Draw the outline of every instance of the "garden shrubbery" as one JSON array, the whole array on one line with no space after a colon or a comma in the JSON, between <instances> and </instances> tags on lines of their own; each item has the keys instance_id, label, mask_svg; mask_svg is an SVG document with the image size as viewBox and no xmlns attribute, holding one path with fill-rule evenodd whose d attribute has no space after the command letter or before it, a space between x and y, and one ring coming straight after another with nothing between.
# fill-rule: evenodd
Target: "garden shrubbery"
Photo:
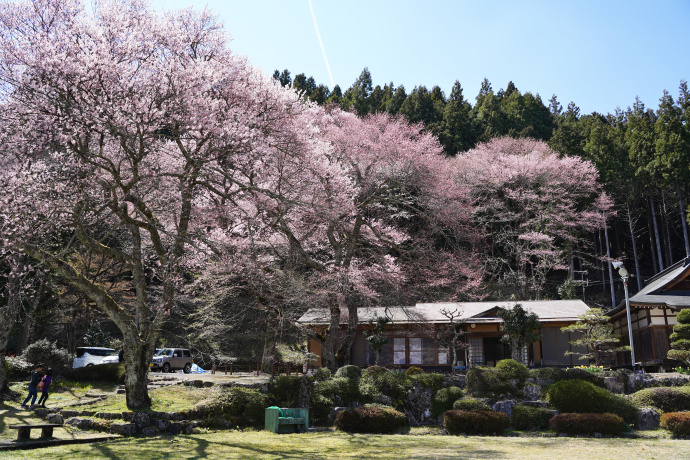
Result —
<instances>
[{"instance_id":1,"label":"garden shrubbery","mask_svg":"<svg viewBox=\"0 0 690 460\"><path fill-rule=\"evenodd\" d=\"M487 403L482 400L473 398L465 398L463 399L457 399L452 405L452 409L456 410L471 411L487 411L492 409Z\"/></svg>"},{"instance_id":2,"label":"garden shrubbery","mask_svg":"<svg viewBox=\"0 0 690 460\"><path fill-rule=\"evenodd\" d=\"M661 416L660 423L661 427L669 431L676 436L686 436L690 435L690 412L669 412Z\"/></svg>"},{"instance_id":3,"label":"garden shrubbery","mask_svg":"<svg viewBox=\"0 0 690 460\"><path fill-rule=\"evenodd\" d=\"M239 387L231 387L208 399L200 402L187 411L187 415L203 422L208 426L231 426L259 426L264 424L265 410L268 406L269 398L258 390Z\"/></svg>"},{"instance_id":4,"label":"garden shrubbery","mask_svg":"<svg viewBox=\"0 0 690 460\"><path fill-rule=\"evenodd\" d=\"M390 407L367 405L367 406L344 410L338 413L335 420L335 427L340 430L351 433L382 433L387 434L399 432L406 424L406 418L404 414Z\"/></svg>"},{"instance_id":5,"label":"garden shrubbery","mask_svg":"<svg viewBox=\"0 0 690 460\"><path fill-rule=\"evenodd\" d=\"M26 348L22 356L23 360L34 365L41 364L46 368L51 367L56 369L65 368L69 364L70 356L67 350L57 346L57 342L51 342L47 339L41 339L30 344Z\"/></svg>"},{"instance_id":6,"label":"garden shrubbery","mask_svg":"<svg viewBox=\"0 0 690 460\"><path fill-rule=\"evenodd\" d=\"M273 399L275 404L281 407L296 407L302 383L302 378L298 376L278 376L271 384L269 388L269 393Z\"/></svg>"},{"instance_id":7,"label":"garden shrubbery","mask_svg":"<svg viewBox=\"0 0 690 460\"><path fill-rule=\"evenodd\" d=\"M502 434L510 425L510 420L504 412L451 410L445 412L444 419L444 428L451 434L482 434L486 435L497 434Z\"/></svg>"},{"instance_id":8,"label":"garden shrubbery","mask_svg":"<svg viewBox=\"0 0 690 460\"><path fill-rule=\"evenodd\" d=\"M549 428L549 421L553 416L551 410L545 408L517 405L512 409L512 417L511 419L513 428L520 430L539 430Z\"/></svg>"},{"instance_id":9,"label":"garden shrubbery","mask_svg":"<svg viewBox=\"0 0 690 460\"><path fill-rule=\"evenodd\" d=\"M546 367L544 368L538 368L529 370L528 373L529 378L543 380L554 383L566 380L583 380L605 389L605 385L603 377L587 370L588 369L576 368L562 369L560 368Z\"/></svg>"},{"instance_id":10,"label":"garden shrubbery","mask_svg":"<svg viewBox=\"0 0 690 460\"><path fill-rule=\"evenodd\" d=\"M66 370L60 373L63 378L81 382L92 382L96 381L123 384L125 375L125 367L123 363L108 363L74 369Z\"/></svg>"},{"instance_id":11,"label":"garden shrubbery","mask_svg":"<svg viewBox=\"0 0 690 460\"><path fill-rule=\"evenodd\" d=\"M619 415L629 424L637 423L638 408L631 400L623 396L615 395L586 381L580 380L564 380L549 386L546 391L547 402L562 413L611 413Z\"/></svg>"},{"instance_id":12,"label":"garden shrubbery","mask_svg":"<svg viewBox=\"0 0 690 460\"><path fill-rule=\"evenodd\" d=\"M424 370L420 368L415 366L410 366L405 372L405 376L409 378L410 377L420 374L424 374Z\"/></svg>"},{"instance_id":13,"label":"garden shrubbery","mask_svg":"<svg viewBox=\"0 0 690 460\"><path fill-rule=\"evenodd\" d=\"M452 409L455 401L463 397L463 390L455 386L440 389L434 396L431 403L431 413L432 417L437 417L441 415L446 411Z\"/></svg>"},{"instance_id":14,"label":"garden shrubbery","mask_svg":"<svg viewBox=\"0 0 690 460\"><path fill-rule=\"evenodd\" d=\"M443 388L446 384L446 378L443 374L437 373L415 373L409 376L406 374L407 379L411 383L420 382L424 387L429 388L434 392L436 392Z\"/></svg>"},{"instance_id":15,"label":"garden shrubbery","mask_svg":"<svg viewBox=\"0 0 690 460\"><path fill-rule=\"evenodd\" d=\"M529 371L525 365L513 359L505 359L500 361L496 364L496 368L499 378L506 381L511 380L518 380L518 390L524 386L525 382L529 375Z\"/></svg>"},{"instance_id":16,"label":"garden shrubbery","mask_svg":"<svg viewBox=\"0 0 690 460\"><path fill-rule=\"evenodd\" d=\"M596 433L600 433L604 435L620 435L625 429L625 423L622 417L611 413L562 413L551 418L550 423L551 428L558 433L565 433L573 435L590 435Z\"/></svg>"},{"instance_id":17,"label":"garden shrubbery","mask_svg":"<svg viewBox=\"0 0 690 460\"><path fill-rule=\"evenodd\" d=\"M498 398L505 395L515 396L519 391L507 381L501 378L498 370L494 368L475 367L468 371L466 378L467 390L472 396Z\"/></svg>"},{"instance_id":18,"label":"garden shrubbery","mask_svg":"<svg viewBox=\"0 0 690 460\"><path fill-rule=\"evenodd\" d=\"M353 365L347 365L338 369L335 374L335 378L341 378L352 379L356 380L360 378L362 374L362 370L359 366Z\"/></svg>"},{"instance_id":19,"label":"garden shrubbery","mask_svg":"<svg viewBox=\"0 0 690 460\"><path fill-rule=\"evenodd\" d=\"M407 380L403 374L392 373L386 368L379 366L369 366L363 373L359 383L359 388L362 395L369 401L373 401L376 396L385 396L391 398L394 405L400 405L405 398L409 385Z\"/></svg>"},{"instance_id":20,"label":"garden shrubbery","mask_svg":"<svg viewBox=\"0 0 690 460\"><path fill-rule=\"evenodd\" d=\"M659 409L663 412L677 412L690 410L690 389L686 388L679 388L658 387L654 388L649 388L638 391L632 395L632 401L639 407L653 407Z\"/></svg>"}]
</instances>

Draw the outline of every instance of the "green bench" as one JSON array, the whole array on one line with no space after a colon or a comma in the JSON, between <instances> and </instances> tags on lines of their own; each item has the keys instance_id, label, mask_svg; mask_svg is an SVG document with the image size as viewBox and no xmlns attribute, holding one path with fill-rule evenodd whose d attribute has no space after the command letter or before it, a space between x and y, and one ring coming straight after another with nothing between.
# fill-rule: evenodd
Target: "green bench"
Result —
<instances>
[{"instance_id":1,"label":"green bench","mask_svg":"<svg viewBox=\"0 0 690 460\"><path fill-rule=\"evenodd\" d=\"M265 409L265 429L270 432L282 434L283 433L292 433L307 432L309 425L309 409L303 408L280 408L276 406L272 406Z\"/></svg>"},{"instance_id":2,"label":"green bench","mask_svg":"<svg viewBox=\"0 0 690 460\"><path fill-rule=\"evenodd\" d=\"M25 424L27 425L10 425L9 428L18 430L18 434L17 441L27 441L30 439L30 435L31 429L37 428L41 428L42 431L41 436L43 438L53 437L53 427L63 427L59 424L37 424L31 425Z\"/></svg>"}]
</instances>

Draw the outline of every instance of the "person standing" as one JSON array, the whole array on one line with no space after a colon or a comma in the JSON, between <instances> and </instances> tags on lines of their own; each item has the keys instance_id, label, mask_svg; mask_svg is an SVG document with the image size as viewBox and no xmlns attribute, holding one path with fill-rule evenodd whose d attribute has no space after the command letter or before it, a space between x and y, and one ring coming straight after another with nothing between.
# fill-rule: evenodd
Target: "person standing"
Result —
<instances>
[{"instance_id":1,"label":"person standing","mask_svg":"<svg viewBox=\"0 0 690 460\"><path fill-rule=\"evenodd\" d=\"M47 401L49 388L52 381L52 369L48 368L45 375L41 381L39 385L42 392L40 399L39 397L38 405L45 407L45 402Z\"/></svg>"},{"instance_id":2,"label":"person standing","mask_svg":"<svg viewBox=\"0 0 690 460\"><path fill-rule=\"evenodd\" d=\"M122 347L118 354L118 362L120 363L124 362L124 348Z\"/></svg>"},{"instance_id":3,"label":"person standing","mask_svg":"<svg viewBox=\"0 0 690 460\"><path fill-rule=\"evenodd\" d=\"M38 364L36 368L32 373L30 379L28 389L28 395L24 401L21 406L25 408L28 401L32 399L31 403L32 407L35 403L37 396L37 388L38 384L41 380L42 376L42 365Z\"/></svg>"}]
</instances>

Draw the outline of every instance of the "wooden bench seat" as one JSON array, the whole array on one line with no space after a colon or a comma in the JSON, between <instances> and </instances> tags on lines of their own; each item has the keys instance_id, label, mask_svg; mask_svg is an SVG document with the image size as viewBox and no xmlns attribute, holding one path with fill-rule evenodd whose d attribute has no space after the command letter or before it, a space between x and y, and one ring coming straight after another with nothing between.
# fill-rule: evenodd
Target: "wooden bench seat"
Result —
<instances>
[{"instance_id":1,"label":"wooden bench seat","mask_svg":"<svg viewBox=\"0 0 690 460\"><path fill-rule=\"evenodd\" d=\"M41 437L53 437L53 428L58 427L62 427L62 424L38 424L30 425L26 425L10 425L9 428L12 429L17 429L18 431L17 441L25 441L30 439L30 433L32 429L42 428Z\"/></svg>"}]
</instances>

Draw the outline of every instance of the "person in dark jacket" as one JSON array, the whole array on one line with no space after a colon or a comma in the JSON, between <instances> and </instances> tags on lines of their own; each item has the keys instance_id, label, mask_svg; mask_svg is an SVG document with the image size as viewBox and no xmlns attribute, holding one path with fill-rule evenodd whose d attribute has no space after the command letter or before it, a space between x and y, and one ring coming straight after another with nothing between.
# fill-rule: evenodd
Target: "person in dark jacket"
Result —
<instances>
[{"instance_id":1,"label":"person in dark jacket","mask_svg":"<svg viewBox=\"0 0 690 460\"><path fill-rule=\"evenodd\" d=\"M121 349L118 354L118 360L120 363L124 362L124 348L121 348Z\"/></svg>"},{"instance_id":2,"label":"person in dark jacket","mask_svg":"<svg viewBox=\"0 0 690 460\"><path fill-rule=\"evenodd\" d=\"M26 403L31 399L32 399L31 403L32 407L35 403L37 396L37 388L38 384L41 380L42 376L42 365L38 364L36 370L32 372L29 383L28 390L28 395L24 401L21 406L26 408Z\"/></svg>"},{"instance_id":3,"label":"person in dark jacket","mask_svg":"<svg viewBox=\"0 0 690 460\"><path fill-rule=\"evenodd\" d=\"M45 407L45 402L47 401L49 388L52 381L52 369L48 368L45 375L41 381L40 388L42 392L40 399L39 397L38 405Z\"/></svg>"}]
</instances>

